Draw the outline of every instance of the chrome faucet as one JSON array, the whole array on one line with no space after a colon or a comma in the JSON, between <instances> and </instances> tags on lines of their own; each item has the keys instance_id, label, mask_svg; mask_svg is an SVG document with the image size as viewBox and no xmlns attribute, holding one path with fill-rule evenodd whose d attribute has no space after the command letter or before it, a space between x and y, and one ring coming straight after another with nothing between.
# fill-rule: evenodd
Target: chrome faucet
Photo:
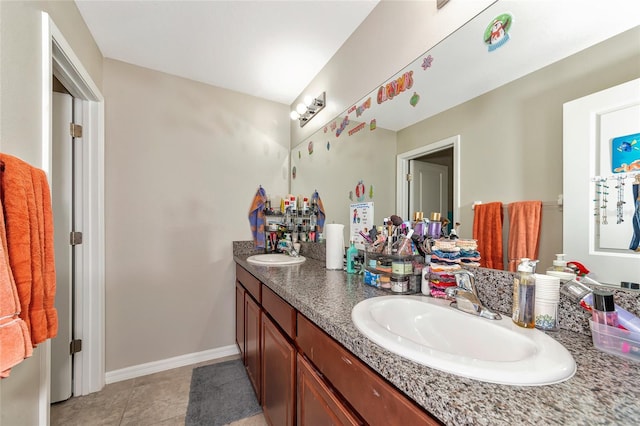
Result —
<instances>
[{"instance_id":1,"label":"chrome faucet","mask_svg":"<svg viewBox=\"0 0 640 426\"><path fill-rule=\"evenodd\" d=\"M299 255L292 242L287 240L280 242L279 247L282 251L292 257L298 257Z\"/></svg>"},{"instance_id":2,"label":"chrome faucet","mask_svg":"<svg viewBox=\"0 0 640 426\"><path fill-rule=\"evenodd\" d=\"M457 286L447 288L445 292L447 296L455 299L451 306L462 311L485 318L495 320L501 319L500 314L494 312L483 305L479 299L476 288L474 275L469 270L462 270L454 272Z\"/></svg>"}]
</instances>

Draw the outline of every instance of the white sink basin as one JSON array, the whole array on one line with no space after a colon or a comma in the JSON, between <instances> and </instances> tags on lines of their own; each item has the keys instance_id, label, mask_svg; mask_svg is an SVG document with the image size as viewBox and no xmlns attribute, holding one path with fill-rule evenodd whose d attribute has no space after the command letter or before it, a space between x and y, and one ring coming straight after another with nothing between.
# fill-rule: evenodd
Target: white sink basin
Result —
<instances>
[{"instance_id":1,"label":"white sink basin","mask_svg":"<svg viewBox=\"0 0 640 426\"><path fill-rule=\"evenodd\" d=\"M383 296L363 300L352 309L352 319L358 329L372 341L394 353L429 367L457 375L491 383L528 386L558 383L571 378L575 373L576 365L572 356L559 342L539 330L521 328L505 316L500 320L490 320L462 312L449 306L450 301L422 296Z\"/></svg>"},{"instance_id":2,"label":"white sink basin","mask_svg":"<svg viewBox=\"0 0 640 426\"><path fill-rule=\"evenodd\" d=\"M290 256L286 254L276 253L266 254L254 255L247 258L248 262L256 265L269 266L283 266L296 265L305 262L306 258L302 256L294 257Z\"/></svg>"}]
</instances>

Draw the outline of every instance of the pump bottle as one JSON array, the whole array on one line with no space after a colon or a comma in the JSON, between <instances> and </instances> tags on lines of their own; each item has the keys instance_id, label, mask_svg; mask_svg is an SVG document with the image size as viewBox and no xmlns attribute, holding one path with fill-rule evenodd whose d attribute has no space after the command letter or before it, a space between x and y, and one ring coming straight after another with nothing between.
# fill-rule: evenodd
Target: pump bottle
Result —
<instances>
[{"instance_id":1,"label":"pump bottle","mask_svg":"<svg viewBox=\"0 0 640 426\"><path fill-rule=\"evenodd\" d=\"M351 274L356 273L355 263L358 252L358 250L355 246L353 240L350 240L350 246L346 252L346 273Z\"/></svg>"},{"instance_id":2,"label":"pump bottle","mask_svg":"<svg viewBox=\"0 0 640 426\"><path fill-rule=\"evenodd\" d=\"M535 328L535 277L534 279L535 268L538 261L527 258L521 258L520 263L517 269L517 273L514 279L512 320L516 325L526 328Z\"/></svg>"}]
</instances>

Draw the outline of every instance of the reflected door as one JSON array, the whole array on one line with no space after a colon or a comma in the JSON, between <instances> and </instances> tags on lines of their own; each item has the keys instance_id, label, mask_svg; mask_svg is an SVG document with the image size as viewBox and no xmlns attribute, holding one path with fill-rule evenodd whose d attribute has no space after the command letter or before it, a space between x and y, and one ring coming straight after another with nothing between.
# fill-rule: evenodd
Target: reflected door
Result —
<instances>
[{"instance_id":1,"label":"reflected door","mask_svg":"<svg viewBox=\"0 0 640 426\"><path fill-rule=\"evenodd\" d=\"M423 212L425 217L429 216L431 212L438 212L442 214L442 217L447 217L448 209L448 167L441 165L415 160L409 160L409 172L411 176L411 180L409 183L409 211L412 216L414 212L419 211Z\"/></svg>"}]
</instances>

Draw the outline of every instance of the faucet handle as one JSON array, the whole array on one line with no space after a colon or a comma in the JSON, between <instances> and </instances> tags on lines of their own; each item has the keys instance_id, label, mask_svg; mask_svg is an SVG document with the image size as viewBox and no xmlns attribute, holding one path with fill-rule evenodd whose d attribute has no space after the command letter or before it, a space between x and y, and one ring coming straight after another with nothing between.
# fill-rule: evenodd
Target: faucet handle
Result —
<instances>
[{"instance_id":1,"label":"faucet handle","mask_svg":"<svg viewBox=\"0 0 640 426\"><path fill-rule=\"evenodd\" d=\"M475 278L472 272L462 269L464 270L455 271L454 274L457 286L458 287L464 290L472 293L478 295L475 286Z\"/></svg>"}]
</instances>

